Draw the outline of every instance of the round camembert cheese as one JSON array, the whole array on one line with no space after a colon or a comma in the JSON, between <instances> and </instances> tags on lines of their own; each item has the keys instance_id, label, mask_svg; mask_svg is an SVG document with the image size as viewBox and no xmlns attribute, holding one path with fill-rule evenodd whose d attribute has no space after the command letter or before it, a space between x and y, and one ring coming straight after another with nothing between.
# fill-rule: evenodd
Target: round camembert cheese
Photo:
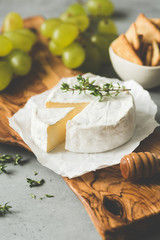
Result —
<instances>
[{"instance_id":1,"label":"round camembert cheese","mask_svg":"<svg viewBox=\"0 0 160 240\"><path fill-rule=\"evenodd\" d=\"M98 97L92 96L89 91L83 92L80 95L78 91L73 92L64 92L60 89L63 82L67 83L71 86L77 84L77 80L75 76L70 78L63 78L54 88L46 100L46 108L33 110L31 121L31 129L32 137L37 146L44 151L49 152L61 143L65 141L65 149L73 152L82 153L96 153L111 150L120 146L128 141L133 136L136 122L135 115L135 107L132 95L128 92L119 93L118 96L106 97L100 102ZM88 74L82 76L89 77L89 81L95 80L95 84L101 86L106 83L117 82L118 80L109 79L107 78Z\"/></svg>"}]
</instances>

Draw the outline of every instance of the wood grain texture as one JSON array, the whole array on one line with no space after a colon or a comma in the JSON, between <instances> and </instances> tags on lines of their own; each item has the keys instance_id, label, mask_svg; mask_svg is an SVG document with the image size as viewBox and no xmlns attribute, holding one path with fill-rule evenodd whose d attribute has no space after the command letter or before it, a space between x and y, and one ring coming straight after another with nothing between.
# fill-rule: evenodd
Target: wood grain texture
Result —
<instances>
[{"instance_id":1,"label":"wood grain texture","mask_svg":"<svg viewBox=\"0 0 160 240\"><path fill-rule=\"evenodd\" d=\"M121 178L119 165L118 165L93 172L88 173L80 177L72 179L64 178L66 182L83 204L87 211L102 239L138 239L142 232L146 232L146 226L151 226L154 222L159 220L160 210L160 175L158 175L148 182L138 183L131 183ZM31 73L24 77L15 79L7 89L0 94L0 142L19 145L20 146L30 150L29 148L18 135L15 131L9 127L7 118L13 115L18 110L23 107L27 100L32 96L40 93L51 88L59 81L61 77L66 77L76 75L77 72L66 68L62 63L59 58L52 56L49 52L46 46L46 40L39 35L39 25L45 20L41 17L33 17L25 20L25 26L36 31L38 35L38 42L32 51L33 65ZM160 131L156 130L153 134L143 141L137 151L149 151L159 155L160 151ZM154 223L152 227L156 227Z\"/></svg>"},{"instance_id":2,"label":"wood grain texture","mask_svg":"<svg viewBox=\"0 0 160 240\"><path fill-rule=\"evenodd\" d=\"M146 226L150 228L152 222L156 219L160 220L158 217L160 213L160 175L156 175L154 178L139 183L137 182L131 182L127 181L121 177L119 164L115 166L88 173L80 177L72 179L65 179L69 186L82 202L91 218L97 230L103 239L138 239L139 234L144 235L148 232ZM149 151L158 155L160 152L160 132L157 128L155 132L142 142L140 146L136 150L136 152L141 151ZM145 224L145 228L141 227ZM137 234L137 230L139 230L138 236ZM154 227L156 226L154 221ZM151 219L152 221L147 221Z\"/></svg>"}]
</instances>

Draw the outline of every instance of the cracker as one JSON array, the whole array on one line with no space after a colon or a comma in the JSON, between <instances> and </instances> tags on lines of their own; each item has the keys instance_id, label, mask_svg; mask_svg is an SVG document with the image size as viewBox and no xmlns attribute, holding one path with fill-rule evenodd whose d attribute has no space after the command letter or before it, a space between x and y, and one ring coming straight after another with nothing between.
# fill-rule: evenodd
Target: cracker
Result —
<instances>
[{"instance_id":1,"label":"cracker","mask_svg":"<svg viewBox=\"0 0 160 240\"><path fill-rule=\"evenodd\" d=\"M135 50L138 50L140 47L140 39L137 33L136 24L134 23L132 23L129 28L125 35L128 41L131 43Z\"/></svg>"},{"instance_id":2,"label":"cracker","mask_svg":"<svg viewBox=\"0 0 160 240\"><path fill-rule=\"evenodd\" d=\"M143 63L135 51L132 46L128 41L124 34L121 34L117 39L112 42L111 46L114 52L119 56L131 62L141 65L143 65Z\"/></svg>"},{"instance_id":3,"label":"cracker","mask_svg":"<svg viewBox=\"0 0 160 240\"><path fill-rule=\"evenodd\" d=\"M150 43L152 43L153 40L156 40L159 44L160 42L160 31L153 23L142 14L140 14L137 18L135 24L136 22L136 26L137 32L138 34L142 34L143 36L144 41Z\"/></svg>"},{"instance_id":4,"label":"cracker","mask_svg":"<svg viewBox=\"0 0 160 240\"><path fill-rule=\"evenodd\" d=\"M155 41L153 41L152 44L153 52L151 64L153 66L158 66L160 61L160 50L157 42Z\"/></svg>"},{"instance_id":5,"label":"cracker","mask_svg":"<svg viewBox=\"0 0 160 240\"><path fill-rule=\"evenodd\" d=\"M160 18L150 18L150 21L160 29Z\"/></svg>"}]
</instances>

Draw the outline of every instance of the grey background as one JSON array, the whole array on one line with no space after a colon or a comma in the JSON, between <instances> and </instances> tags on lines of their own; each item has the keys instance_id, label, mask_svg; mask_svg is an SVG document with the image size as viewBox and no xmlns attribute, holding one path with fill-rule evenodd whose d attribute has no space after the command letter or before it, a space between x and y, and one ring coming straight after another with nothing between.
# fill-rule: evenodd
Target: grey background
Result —
<instances>
[{"instance_id":1,"label":"grey background","mask_svg":"<svg viewBox=\"0 0 160 240\"><path fill-rule=\"evenodd\" d=\"M25 162L24 166L14 166L10 164L7 169L11 173L7 175L3 174L0 175L0 204L3 204L7 202L12 206L12 213L0 218L0 240L26 240L30 239L39 240L64 240L68 239L73 240L99 240L101 239L84 208L78 199L72 192L61 177L39 164L33 154L17 147L13 147L8 145L0 144L0 155L4 153L11 154L19 153L23 155ZM24 17L35 15L41 15L47 18L52 17L58 17L70 3L76 2L72 0L51 0L0 0L0 25L1 25L4 17L8 12L13 11L19 12ZM134 20L141 11L149 17L160 17L160 4L159 0L129 0L112 0L115 5L116 13L115 19L119 32L120 33L125 32L132 21ZM35 178L37 179L44 178L46 182L42 187L30 189L26 181L26 177ZM155 89L150 91L151 96L158 106L158 113L156 118L160 123L160 88ZM52 194L56 197L49 199L39 200L45 193ZM160 237L153 233L145 240L158 240ZM108 76L112 75L110 69L106 69L105 75ZM36 200L32 199L30 195L32 193L38 196ZM34 175L34 171L38 172L36 178Z\"/></svg>"}]
</instances>

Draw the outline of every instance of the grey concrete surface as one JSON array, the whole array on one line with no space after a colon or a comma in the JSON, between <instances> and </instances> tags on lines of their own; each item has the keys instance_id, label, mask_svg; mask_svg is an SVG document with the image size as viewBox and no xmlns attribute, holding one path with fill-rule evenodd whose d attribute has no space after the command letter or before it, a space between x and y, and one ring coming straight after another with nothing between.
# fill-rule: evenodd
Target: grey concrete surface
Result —
<instances>
[{"instance_id":1,"label":"grey concrete surface","mask_svg":"<svg viewBox=\"0 0 160 240\"><path fill-rule=\"evenodd\" d=\"M11 173L7 175L3 174L0 175L0 204L3 204L7 202L12 206L12 213L0 218L0 240L86 240L99 240L101 239L84 208L78 199L72 192L61 177L39 164L33 154L17 147L13 147L8 145L0 144L0 155L4 153L11 154L19 153L23 155L24 162L23 166L14 166L10 163L7 169ZM56 17L65 10L65 7L74 2L73 0L61 0L57 1L53 0L0 0L0 25L4 17L9 11L17 11L24 17L35 15L42 15L46 17ZM134 21L138 14L141 12L145 13L148 17L159 17L160 9L159 0L120 0L113 0L115 5L116 13L114 18L118 27L119 33L125 32L132 21ZM44 177L45 183L42 187L36 188L29 188L26 181L26 177L39 179ZM160 88L155 89L150 91L151 96L158 106L158 113L156 118L160 123ZM144 239L147 240L156 240L160 239L160 235L153 234ZM54 198L39 200L39 198L44 196L44 194L53 194ZM106 76L115 75L109 67L105 73ZM32 199L30 195L32 193L36 195L37 199ZM38 172L38 174L35 178L34 171Z\"/></svg>"}]
</instances>

